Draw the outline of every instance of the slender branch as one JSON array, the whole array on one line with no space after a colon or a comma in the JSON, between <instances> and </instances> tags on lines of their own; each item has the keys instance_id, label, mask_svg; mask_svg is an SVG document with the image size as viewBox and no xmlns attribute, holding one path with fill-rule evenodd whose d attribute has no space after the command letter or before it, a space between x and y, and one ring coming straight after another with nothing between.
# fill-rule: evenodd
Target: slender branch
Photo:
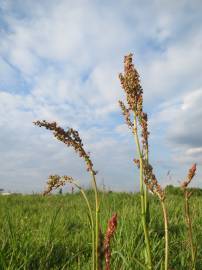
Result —
<instances>
[{"instance_id":1,"label":"slender branch","mask_svg":"<svg viewBox=\"0 0 202 270\"><path fill-rule=\"evenodd\" d=\"M186 189L184 193L185 197L185 210L186 220L188 228L189 241L190 243L191 249L192 265L192 270L195 270L196 268L195 269L196 254L194 245L193 240L193 233L191 220L190 215L189 200L189 196L187 191Z\"/></svg>"},{"instance_id":2,"label":"slender branch","mask_svg":"<svg viewBox=\"0 0 202 270\"><path fill-rule=\"evenodd\" d=\"M188 172L187 179L183 182L181 183L181 187L184 193L185 212L186 221L188 228L188 232L189 240L191 248L192 267L192 270L195 270L196 258L196 251L197 247L194 247L193 236L192 228L192 224L190 216L189 201L190 196L191 198L192 192L188 192L187 188L190 183L195 175L196 171L196 163L194 163Z\"/></svg>"},{"instance_id":3,"label":"slender branch","mask_svg":"<svg viewBox=\"0 0 202 270\"><path fill-rule=\"evenodd\" d=\"M168 220L167 211L166 209L164 200L160 199L161 204L163 212L164 222L165 239L165 270L168 270L168 266L169 250L169 246L168 231Z\"/></svg>"},{"instance_id":4,"label":"slender branch","mask_svg":"<svg viewBox=\"0 0 202 270\"><path fill-rule=\"evenodd\" d=\"M71 181L71 183L75 185L80 191L85 201L88 208L91 224L92 243L92 268L93 270L97 269L95 267L95 253L96 255L95 248L95 232L93 216L91 207L88 199L85 192L82 187L75 182L76 181Z\"/></svg>"},{"instance_id":5,"label":"slender branch","mask_svg":"<svg viewBox=\"0 0 202 270\"><path fill-rule=\"evenodd\" d=\"M145 211L147 220L147 224L149 224L149 218L150 220L149 211L148 194L148 190L145 184L144 187L144 191L145 207ZM145 156L145 161L148 166L149 163L149 151L148 146L147 144Z\"/></svg>"},{"instance_id":6,"label":"slender branch","mask_svg":"<svg viewBox=\"0 0 202 270\"><path fill-rule=\"evenodd\" d=\"M145 239L146 248L147 258L148 265L149 269L152 269L152 260L150 243L148 229L146 219L146 214L145 209L146 211L145 200L144 191L143 172L143 164L142 151L141 151L139 139L137 129L137 124L136 113L134 113L134 126L133 131L135 138L135 140L139 157L140 165L140 171L139 169L140 175L140 187L141 205L141 216L144 233Z\"/></svg>"},{"instance_id":7,"label":"slender branch","mask_svg":"<svg viewBox=\"0 0 202 270\"><path fill-rule=\"evenodd\" d=\"M92 182L94 190L95 196L95 264L96 270L98 269L99 263L99 255L98 257L99 249L99 207L98 190L95 175L94 171L91 170L90 172L92 177Z\"/></svg>"},{"instance_id":8,"label":"slender branch","mask_svg":"<svg viewBox=\"0 0 202 270\"><path fill-rule=\"evenodd\" d=\"M89 213L90 223L92 238L92 270L97 270L95 267L95 229L93 216L93 212L88 199L84 190L78 183L78 182L71 177L66 175L61 177L58 175L50 175L47 183L47 187L43 194L45 195L49 194L52 190L56 190L57 188L62 187L67 183L69 183L73 185L79 189L82 195L87 206L88 211Z\"/></svg>"}]
</instances>

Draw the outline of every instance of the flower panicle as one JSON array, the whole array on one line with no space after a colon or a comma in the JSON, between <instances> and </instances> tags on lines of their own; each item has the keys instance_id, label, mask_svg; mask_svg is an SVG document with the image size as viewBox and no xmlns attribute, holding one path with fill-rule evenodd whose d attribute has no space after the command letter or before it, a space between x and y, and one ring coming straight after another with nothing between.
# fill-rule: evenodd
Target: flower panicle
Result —
<instances>
[{"instance_id":1,"label":"flower panicle","mask_svg":"<svg viewBox=\"0 0 202 270\"><path fill-rule=\"evenodd\" d=\"M74 128L68 128L66 132L62 127L58 126L56 122L48 122L45 120L41 120L43 121L38 121L32 122L36 125L40 127L44 127L47 129L52 131L55 138L67 145L69 147L73 147L76 153L78 153L80 157L84 159L86 164L87 170L87 171L91 171L94 175L96 175L96 171L94 171L92 161L91 161L89 153L88 153L84 150L83 143L81 139L78 131L73 129Z\"/></svg>"},{"instance_id":2,"label":"flower panicle","mask_svg":"<svg viewBox=\"0 0 202 270\"><path fill-rule=\"evenodd\" d=\"M137 118L138 122L141 127L141 132L143 149L145 153L148 151L148 138L149 134L148 129L148 118L147 114L143 111L143 91L142 87L140 83L140 78L138 72L134 66L132 62L133 58L132 60L133 55L130 53L129 55L125 56L124 61L124 74L120 73L119 76L119 80L120 78L121 85L126 95L127 105L128 103L128 109L121 100L120 102L119 100L119 104L121 108L127 124L133 131L133 133L137 133L137 129L131 121L130 113L133 112L134 114L134 118Z\"/></svg>"},{"instance_id":3,"label":"flower panicle","mask_svg":"<svg viewBox=\"0 0 202 270\"><path fill-rule=\"evenodd\" d=\"M148 138L149 134L148 129L148 118L147 113L142 112L139 121L142 128L141 137L142 135L142 141L143 149L146 151L144 152L148 151Z\"/></svg>"},{"instance_id":4,"label":"flower panicle","mask_svg":"<svg viewBox=\"0 0 202 270\"><path fill-rule=\"evenodd\" d=\"M50 194L50 192L60 187L63 187L64 186L66 182L72 183L72 181L74 181L72 177L68 176L62 176L62 177L58 175L50 175L47 182L47 186L43 194L44 195Z\"/></svg>"},{"instance_id":5,"label":"flower panicle","mask_svg":"<svg viewBox=\"0 0 202 270\"><path fill-rule=\"evenodd\" d=\"M136 165L139 170L140 168L140 160L135 158L136 159L133 159L134 164Z\"/></svg>"},{"instance_id":6,"label":"flower panicle","mask_svg":"<svg viewBox=\"0 0 202 270\"><path fill-rule=\"evenodd\" d=\"M133 126L134 126L131 120L130 115L130 110L125 106L124 102L120 101L119 100L119 104L121 108L123 116L124 116L126 124L127 124L130 129L132 128L133 130Z\"/></svg>"},{"instance_id":7,"label":"flower panicle","mask_svg":"<svg viewBox=\"0 0 202 270\"><path fill-rule=\"evenodd\" d=\"M143 160L144 174L144 182L147 187L150 191L158 196L161 201L164 201L165 199L165 193L161 186L158 182L158 181L154 173L153 172L153 167L145 160Z\"/></svg>"},{"instance_id":8,"label":"flower panicle","mask_svg":"<svg viewBox=\"0 0 202 270\"><path fill-rule=\"evenodd\" d=\"M143 92L140 82L140 78L138 73L133 64L132 61L133 54L130 53L129 55L125 56L124 61L124 74L120 73L119 76L119 80L120 78L121 85L126 94L127 102L129 106L129 109L133 111L134 109L139 113L137 114L141 114L142 110L142 104L143 100L142 96Z\"/></svg>"},{"instance_id":9,"label":"flower panicle","mask_svg":"<svg viewBox=\"0 0 202 270\"><path fill-rule=\"evenodd\" d=\"M188 186L192 180L196 173L196 169L197 169L196 163L195 162L189 170L188 173L187 178L186 180L182 182L181 187L183 190L187 189Z\"/></svg>"},{"instance_id":10,"label":"flower panicle","mask_svg":"<svg viewBox=\"0 0 202 270\"><path fill-rule=\"evenodd\" d=\"M110 261L111 257L110 244L112 237L114 234L116 230L117 226L117 213L114 213L110 219L109 218L107 229L105 236L104 243L105 263L106 261L106 270L110 270Z\"/></svg>"}]
</instances>

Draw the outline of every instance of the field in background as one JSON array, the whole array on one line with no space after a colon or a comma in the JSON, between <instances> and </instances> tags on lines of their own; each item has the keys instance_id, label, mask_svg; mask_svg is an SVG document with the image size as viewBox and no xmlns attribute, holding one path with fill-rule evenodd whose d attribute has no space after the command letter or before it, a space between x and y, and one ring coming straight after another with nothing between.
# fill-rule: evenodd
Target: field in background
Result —
<instances>
[{"instance_id":1,"label":"field in background","mask_svg":"<svg viewBox=\"0 0 202 270\"><path fill-rule=\"evenodd\" d=\"M91 249L91 238L85 206L81 197L78 193L71 195L53 195L46 197L36 195L22 196L18 195L0 196L0 269L7 269L12 270L25 269L29 270L34 269L42 270L51 269L73 269L77 270L82 269L90 269ZM101 193L101 219L102 227L106 228L107 220L111 217L114 212L118 212L118 227L113 240L112 249L112 269L120 270L135 269L141 269L137 264L133 258L136 257L144 262L143 245L144 236L142 232L139 195L121 193ZM166 202L168 209L169 216L170 256L170 268L174 270L190 270L190 252L187 240L187 232L184 217L184 208L182 195L168 195ZM152 230L150 231L152 243L153 252L157 268L160 269L161 259L164 254L164 243L161 238L164 237L164 229L161 216L162 212L157 198L152 197L151 204ZM191 199L191 208L193 223L194 237L198 243L198 254L197 269L202 270L202 196L193 196Z\"/></svg>"}]
</instances>

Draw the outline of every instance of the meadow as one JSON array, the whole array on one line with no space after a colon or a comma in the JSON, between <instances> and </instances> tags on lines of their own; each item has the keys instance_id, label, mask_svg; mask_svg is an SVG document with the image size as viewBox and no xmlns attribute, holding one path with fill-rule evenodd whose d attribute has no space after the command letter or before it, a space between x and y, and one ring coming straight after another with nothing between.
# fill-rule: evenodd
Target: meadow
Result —
<instances>
[{"instance_id":1,"label":"meadow","mask_svg":"<svg viewBox=\"0 0 202 270\"><path fill-rule=\"evenodd\" d=\"M51 269L73 269L77 270L82 269L91 269L91 233L89 229L89 222L85 205L79 192L74 194L54 195L47 196L35 195L20 195L0 196L0 269L6 269L13 270L22 269L26 270L36 269L40 270ZM115 211L118 216L118 225L111 244L112 253L111 262L111 269L123 270L132 269L136 270L143 269L139 265L136 260L144 261L144 236L140 217L141 213L140 198L139 194L127 193L114 193L100 192L99 195L101 201L100 216L100 224L104 233L107 226L107 221ZM168 210L169 224L169 269L178 270L191 270L190 248L188 241L186 224L184 214L184 202L182 194L175 195L167 194L166 205ZM158 198L150 195L150 209L151 217L149 231L155 269L161 269L164 253L164 227L162 213ZM202 196L195 196L194 193L190 199L191 206L190 206L193 225L194 241L198 245L196 268L198 270L202 270L202 213L201 209L202 201ZM93 191L86 191L93 204Z\"/></svg>"},{"instance_id":2,"label":"meadow","mask_svg":"<svg viewBox=\"0 0 202 270\"><path fill-rule=\"evenodd\" d=\"M135 140L136 152L133 161L139 172L139 181L140 185L139 194L127 193L100 192L97 183L97 172L91 159L90 154L86 149L78 131L72 128L64 129L54 121L38 120L32 123L52 132L53 136L67 147L73 148L75 152L84 161L90 176L92 190L84 190L79 182L68 175L60 176L56 174L48 177L47 185L43 195L21 196L0 197L1 234L0 239L1 248L0 257L0 269L35 269L39 270L54 269L66 269L119 270L123 269L168 270L202 270L202 212L200 208L202 198L200 189L190 189L189 185L197 172L197 164L193 163L179 188L169 187L163 189L158 180L149 159L149 142L148 117L143 107L143 91L138 73L133 63L133 54L124 57L124 72L119 74L120 82L125 94L125 101L119 100L119 104L126 123ZM68 183L79 191L75 194L67 194L63 196L60 191ZM59 189L59 195L50 195L52 191Z\"/></svg>"}]
</instances>

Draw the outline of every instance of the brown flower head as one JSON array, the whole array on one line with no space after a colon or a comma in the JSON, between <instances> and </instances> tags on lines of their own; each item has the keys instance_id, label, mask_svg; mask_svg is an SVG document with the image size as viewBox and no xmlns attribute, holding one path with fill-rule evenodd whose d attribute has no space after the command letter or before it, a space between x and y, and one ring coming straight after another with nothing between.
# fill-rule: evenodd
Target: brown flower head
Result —
<instances>
[{"instance_id":1,"label":"brown flower head","mask_svg":"<svg viewBox=\"0 0 202 270\"><path fill-rule=\"evenodd\" d=\"M132 62L132 54L130 54L124 57L124 73L119 74L121 85L126 95L126 99L128 104L128 109L121 100L120 102L119 100L119 104L122 110L122 114L124 115L126 123L133 131L133 133L137 133L137 127L132 123L131 118L131 113L134 113L134 119L136 119L136 117L141 128L142 143L143 149L143 156L147 151L148 153L148 134L149 136L148 127L148 119L147 114L143 112L143 90L141 86L140 81L139 75Z\"/></svg>"},{"instance_id":2,"label":"brown flower head","mask_svg":"<svg viewBox=\"0 0 202 270\"><path fill-rule=\"evenodd\" d=\"M43 121L38 121L34 122L34 124L40 127L44 127L47 129L52 131L54 136L59 140L61 141L69 147L73 147L76 153L78 153L80 157L82 157L85 161L87 167L87 171L89 171L93 174L95 175L96 173L93 168L93 164L90 158L90 156L84 149L82 141L78 132L72 128L70 128L66 131L62 128L59 126L58 126L56 122L50 122L50 123L45 120L41 120Z\"/></svg>"},{"instance_id":3,"label":"brown flower head","mask_svg":"<svg viewBox=\"0 0 202 270\"><path fill-rule=\"evenodd\" d=\"M148 149L148 134L149 136L148 127L148 118L146 113L142 112L142 113L139 120L140 123L142 128L142 134L141 132L142 140L143 148L146 152Z\"/></svg>"},{"instance_id":4,"label":"brown flower head","mask_svg":"<svg viewBox=\"0 0 202 270\"><path fill-rule=\"evenodd\" d=\"M196 171L196 163L194 163L190 169L189 169L187 177L187 181L186 179L183 183L182 181L181 188L185 190L188 186L192 180L195 175Z\"/></svg>"},{"instance_id":5,"label":"brown flower head","mask_svg":"<svg viewBox=\"0 0 202 270\"><path fill-rule=\"evenodd\" d=\"M132 62L132 54L130 54L124 57L124 74L119 74L120 81L123 88L126 94L127 102L131 111L135 110L140 114L142 111L142 95L143 91L141 86L140 83L139 75Z\"/></svg>"},{"instance_id":6,"label":"brown flower head","mask_svg":"<svg viewBox=\"0 0 202 270\"><path fill-rule=\"evenodd\" d=\"M111 239L113 235L114 234L117 227L117 213L113 214L111 218L108 222L108 225L107 230L105 235L104 246L105 259L106 265L106 270L110 270L110 261L111 257L110 244Z\"/></svg>"},{"instance_id":7,"label":"brown flower head","mask_svg":"<svg viewBox=\"0 0 202 270\"><path fill-rule=\"evenodd\" d=\"M121 108L123 116L124 116L126 123L127 124L129 128L133 128L133 123L131 122L130 115L130 110L127 108L126 108L125 104L121 101L119 101L119 104Z\"/></svg>"},{"instance_id":8,"label":"brown flower head","mask_svg":"<svg viewBox=\"0 0 202 270\"><path fill-rule=\"evenodd\" d=\"M60 187L62 187L68 182L70 183L74 182L73 178L69 176L62 176L62 177L58 175L50 175L47 182L47 186L43 194L44 195L50 194L50 192Z\"/></svg>"},{"instance_id":9,"label":"brown flower head","mask_svg":"<svg viewBox=\"0 0 202 270\"><path fill-rule=\"evenodd\" d=\"M158 182L156 177L154 173L153 172L153 167L145 160L143 160L144 176L144 180L145 184L150 191L155 194L159 197L159 199L163 201L165 198L165 193L164 191Z\"/></svg>"},{"instance_id":10,"label":"brown flower head","mask_svg":"<svg viewBox=\"0 0 202 270\"><path fill-rule=\"evenodd\" d=\"M139 159L135 159L133 160L139 170L140 167L140 160Z\"/></svg>"}]
</instances>

